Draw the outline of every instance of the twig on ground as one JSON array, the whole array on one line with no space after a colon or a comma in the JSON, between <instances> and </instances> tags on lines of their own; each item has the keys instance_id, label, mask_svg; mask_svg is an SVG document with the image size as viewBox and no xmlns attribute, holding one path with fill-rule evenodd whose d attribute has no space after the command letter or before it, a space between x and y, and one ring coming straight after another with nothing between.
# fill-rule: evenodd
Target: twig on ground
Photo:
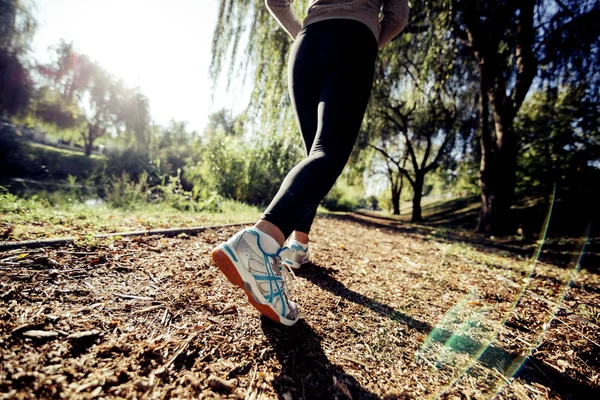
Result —
<instances>
[{"instance_id":1,"label":"twig on ground","mask_svg":"<svg viewBox=\"0 0 600 400\"><path fill-rule=\"evenodd\" d=\"M156 305L154 306L146 307L146 308L133 312L133 314L140 314L156 310L165 307L164 305Z\"/></svg>"},{"instance_id":2,"label":"twig on ground","mask_svg":"<svg viewBox=\"0 0 600 400\"><path fill-rule=\"evenodd\" d=\"M195 332L190 335L190 336L180 347L167 363L166 363L162 366L156 369L154 372L155 375L159 375L165 372L172 364L187 348L191 342L195 339L198 334L199 333Z\"/></svg>"},{"instance_id":3,"label":"twig on ground","mask_svg":"<svg viewBox=\"0 0 600 400\"><path fill-rule=\"evenodd\" d=\"M126 294L114 293L115 296L127 299L142 300L147 301L151 301L156 300L155 298L139 296L131 295Z\"/></svg>"},{"instance_id":4,"label":"twig on ground","mask_svg":"<svg viewBox=\"0 0 600 400\"><path fill-rule=\"evenodd\" d=\"M600 348L600 344L599 344L574 328L572 327L566 322L557 317L556 316L556 320L562 323L570 329L581 336L583 338L587 340L596 346Z\"/></svg>"},{"instance_id":5,"label":"twig on ground","mask_svg":"<svg viewBox=\"0 0 600 400\"><path fill-rule=\"evenodd\" d=\"M423 355L419 355L419 359L423 360L424 361L435 370L439 370L435 365L424 356Z\"/></svg>"},{"instance_id":6,"label":"twig on ground","mask_svg":"<svg viewBox=\"0 0 600 400\"><path fill-rule=\"evenodd\" d=\"M361 361L355 358L343 355L342 355L339 357L348 361L354 362L354 363L362 366L366 368L372 368L373 366L364 362Z\"/></svg>"},{"instance_id":7,"label":"twig on ground","mask_svg":"<svg viewBox=\"0 0 600 400\"><path fill-rule=\"evenodd\" d=\"M253 385L256 377L257 371L257 367L255 366L253 370L253 372L251 380L246 391L246 393L244 399L247 400L248 400L252 392Z\"/></svg>"},{"instance_id":8,"label":"twig on ground","mask_svg":"<svg viewBox=\"0 0 600 400\"><path fill-rule=\"evenodd\" d=\"M57 253L62 254L67 254L71 255L82 256L94 255L97 253L93 252L88 252L74 251L70 251L58 250Z\"/></svg>"},{"instance_id":9,"label":"twig on ground","mask_svg":"<svg viewBox=\"0 0 600 400\"><path fill-rule=\"evenodd\" d=\"M149 277L152 281L158 285L160 285L160 281L155 278L151 273L145 270L144 269L144 273L149 276Z\"/></svg>"}]
</instances>

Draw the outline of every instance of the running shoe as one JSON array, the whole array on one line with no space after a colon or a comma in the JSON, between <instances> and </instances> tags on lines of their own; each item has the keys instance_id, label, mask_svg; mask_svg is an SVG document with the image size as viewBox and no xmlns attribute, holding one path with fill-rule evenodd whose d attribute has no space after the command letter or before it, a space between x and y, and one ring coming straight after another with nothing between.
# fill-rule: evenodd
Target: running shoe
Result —
<instances>
[{"instance_id":1,"label":"running shoe","mask_svg":"<svg viewBox=\"0 0 600 400\"><path fill-rule=\"evenodd\" d=\"M309 262L309 251L308 244L304 244L296 240L292 239L288 244L289 252L286 252L288 257L285 257L284 263L290 267L296 270L300 268L302 264L305 264Z\"/></svg>"},{"instance_id":2,"label":"running shoe","mask_svg":"<svg viewBox=\"0 0 600 400\"><path fill-rule=\"evenodd\" d=\"M212 260L230 282L239 287L245 291L251 304L264 315L281 324L289 326L294 325L299 318L299 312L296 304L290 300L288 289L290 283L288 268L281 263L281 254L289 251L285 246L275 254L269 254L263 251L260 244L258 232L252 227L239 232L226 242L219 245L212 252Z\"/></svg>"}]
</instances>

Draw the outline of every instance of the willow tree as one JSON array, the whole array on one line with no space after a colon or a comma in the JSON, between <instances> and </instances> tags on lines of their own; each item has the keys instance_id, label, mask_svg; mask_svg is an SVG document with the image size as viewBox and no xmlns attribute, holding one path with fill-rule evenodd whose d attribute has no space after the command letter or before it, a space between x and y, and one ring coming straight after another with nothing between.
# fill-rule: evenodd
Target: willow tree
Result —
<instances>
[{"instance_id":1,"label":"willow tree","mask_svg":"<svg viewBox=\"0 0 600 400\"><path fill-rule=\"evenodd\" d=\"M440 57L428 57L419 68L424 71L437 64L448 66L447 57L453 54L456 58L454 68L463 69L470 80L469 88L477 87L479 91L471 96L479 102L479 113L481 153L480 181L482 204L478 229L484 232L511 231L510 210L516 182L516 169L519 144L513 127L515 117L532 85L545 85L555 88L565 83L582 82L589 84L588 96L598 100L600 77L600 42L600 2L595 0L434 0L411 2L411 17L406 33L424 33L423 39L413 43L413 50ZM211 72L214 80L226 71L230 82L235 70L253 80L253 93L250 108L267 120L285 120L289 115L289 103L286 94L286 63L291 41L269 14L262 0L221 0L219 14L214 36ZM297 15L304 15L308 0L294 2ZM249 36L242 58L237 56L240 44ZM438 74L435 80L437 85L443 85L447 78L445 74ZM472 76L469 71L474 62L478 75ZM394 60L394 55L389 55L388 61Z\"/></svg>"},{"instance_id":2,"label":"willow tree","mask_svg":"<svg viewBox=\"0 0 600 400\"><path fill-rule=\"evenodd\" d=\"M250 116L259 117L263 126L272 128L283 123L289 124L291 120L290 103L287 93L287 62L292 41L271 15L265 5L265 0L220 0L217 21L213 36L210 75L215 88L220 79L225 78L228 90L233 81L238 79L244 84L251 84L252 92L248 112ZM299 15L305 15L308 5L308 0L296 0L293 4L294 11Z\"/></svg>"},{"instance_id":3,"label":"willow tree","mask_svg":"<svg viewBox=\"0 0 600 400\"><path fill-rule=\"evenodd\" d=\"M412 221L421 221L421 202L427 175L451 162L451 153L456 142L464 112L472 106L472 82L474 67L460 50L451 34L453 22L449 0L412 3L410 27L381 51L378 58L371 103L367 111L365 121L366 128L361 136L355 155L356 159L373 157L365 149L370 149L377 154L373 164L377 168L383 159L390 184L394 214L399 212L399 196L403 181L408 182L413 190Z\"/></svg>"}]
</instances>

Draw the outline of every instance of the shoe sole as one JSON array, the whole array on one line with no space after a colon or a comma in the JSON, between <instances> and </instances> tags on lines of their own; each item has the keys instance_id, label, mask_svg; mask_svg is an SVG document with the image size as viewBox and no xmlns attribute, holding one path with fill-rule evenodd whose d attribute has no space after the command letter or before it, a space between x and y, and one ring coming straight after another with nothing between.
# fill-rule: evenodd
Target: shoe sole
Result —
<instances>
[{"instance_id":1,"label":"shoe sole","mask_svg":"<svg viewBox=\"0 0 600 400\"><path fill-rule=\"evenodd\" d=\"M262 314L274 321L280 324L288 326L292 325L297 321L291 321L281 318L277 312L267 304L262 304L256 299L252 290L247 287L251 285L244 281L233 261L231 259L229 255L219 246L211 252L211 257L214 263L230 282L243 290L246 293L249 303Z\"/></svg>"}]
</instances>

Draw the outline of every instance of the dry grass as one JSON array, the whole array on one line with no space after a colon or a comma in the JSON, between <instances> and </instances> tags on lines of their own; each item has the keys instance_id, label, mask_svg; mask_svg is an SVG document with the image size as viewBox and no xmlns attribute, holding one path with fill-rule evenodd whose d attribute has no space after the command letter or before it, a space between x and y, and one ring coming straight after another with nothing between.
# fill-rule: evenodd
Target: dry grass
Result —
<instances>
[{"instance_id":1,"label":"dry grass","mask_svg":"<svg viewBox=\"0 0 600 400\"><path fill-rule=\"evenodd\" d=\"M496 396L513 399L598 398L600 383L600 334L598 328L600 280L598 273L539 262L535 267L528 259L452 236L432 234L432 229L377 224L362 217L350 219L334 217L317 219L312 243L313 260L298 273L294 292L304 318L293 328L278 327L258 314L210 262L209 250L235 232L231 229L210 230L197 237L164 238L156 237L129 238L81 247L0 253L0 305L4 309L0 323L0 392L6 398L169 398L381 398L491 398Z\"/></svg>"}]
</instances>

